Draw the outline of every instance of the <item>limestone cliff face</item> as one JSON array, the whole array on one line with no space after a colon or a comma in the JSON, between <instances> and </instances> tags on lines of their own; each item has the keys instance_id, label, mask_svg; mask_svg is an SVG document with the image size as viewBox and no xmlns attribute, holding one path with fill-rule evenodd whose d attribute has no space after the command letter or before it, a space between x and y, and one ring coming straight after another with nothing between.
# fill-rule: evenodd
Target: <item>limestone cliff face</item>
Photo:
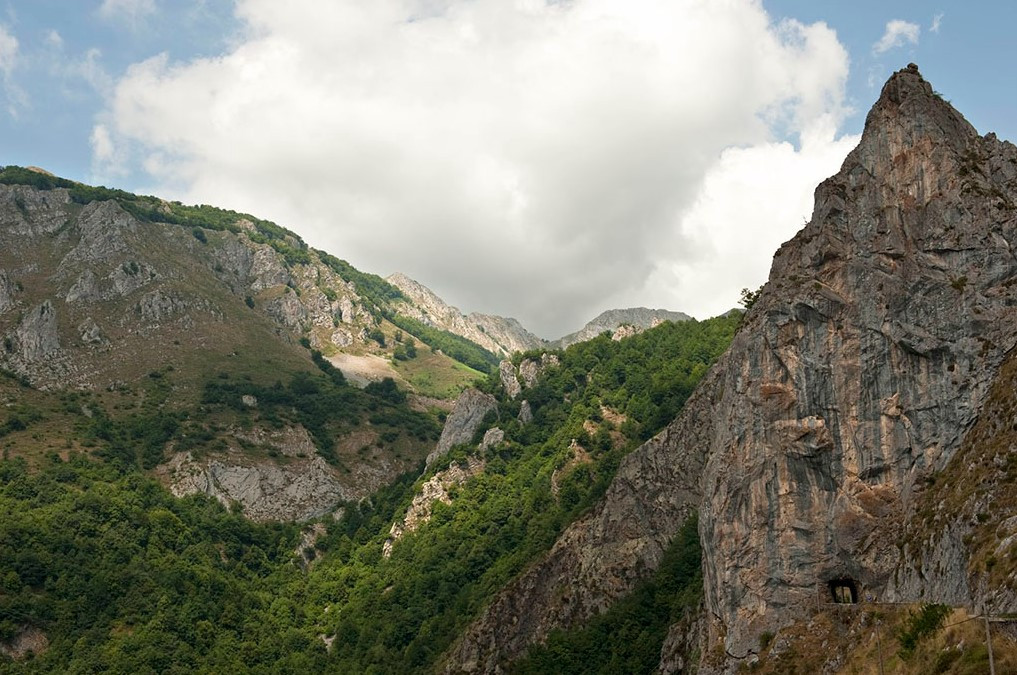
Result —
<instances>
[{"instance_id":1,"label":"limestone cliff face","mask_svg":"<svg viewBox=\"0 0 1017 675\"><path fill-rule=\"evenodd\" d=\"M723 362L718 383L723 393L713 411L717 431L710 443L701 517L707 609L713 618L712 633L735 658L757 646L759 633L779 627L826 595L831 579L853 578L866 595L889 600L915 599L890 588L891 573L901 560L892 519L908 512L926 477L947 464L978 415L1004 354L1017 343L1017 263L1012 248L1017 242L1017 149L990 136L983 138L924 81L913 66L892 76L869 115L861 143L848 157L839 173L819 186L812 221L776 254L770 279Z\"/></svg>"},{"instance_id":2,"label":"limestone cliff face","mask_svg":"<svg viewBox=\"0 0 1017 675\"><path fill-rule=\"evenodd\" d=\"M982 137L910 67L892 76L869 115L861 143L848 157L839 173L818 186L812 222L776 253L770 278L728 352L706 376L678 419L659 435L626 458L601 504L587 517L569 527L549 553L500 594L446 658L447 672L496 672L555 627L574 625L607 606L655 568L686 513L698 507L704 556L706 626L701 651L726 654L718 668L730 669L759 645L759 636L806 615L815 602L825 600L830 580L850 577L865 595L888 600L974 601L981 592L965 579L935 586L898 571L905 562L897 540L930 475L947 465L978 416L1004 355L1017 341L1017 148L990 135ZM927 558L956 566L958 537L931 540ZM663 658L666 671L684 658L674 650L689 640L673 629Z\"/></svg>"},{"instance_id":3,"label":"limestone cliff face","mask_svg":"<svg viewBox=\"0 0 1017 675\"><path fill-rule=\"evenodd\" d=\"M470 340L497 355L508 356L517 351L526 351L543 346L544 341L526 330L516 319L477 313L466 315L446 303L432 291L418 282L400 273L396 273L385 279L400 290L410 301L399 304L398 312L434 327L450 332Z\"/></svg>"}]
</instances>

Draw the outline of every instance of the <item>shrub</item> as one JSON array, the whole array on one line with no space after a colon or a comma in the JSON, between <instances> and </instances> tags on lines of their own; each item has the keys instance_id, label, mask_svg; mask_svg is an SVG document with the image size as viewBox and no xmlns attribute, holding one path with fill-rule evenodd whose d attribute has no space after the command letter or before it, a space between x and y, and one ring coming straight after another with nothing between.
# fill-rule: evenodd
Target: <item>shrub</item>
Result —
<instances>
[{"instance_id":1,"label":"shrub","mask_svg":"<svg viewBox=\"0 0 1017 675\"><path fill-rule=\"evenodd\" d=\"M904 628L898 632L898 640L900 647L898 654L904 660L908 660L913 654L918 644L923 638L936 632L942 625L946 618L952 611L948 605L928 603L923 605L917 612L912 612L909 617Z\"/></svg>"}]
</instances>

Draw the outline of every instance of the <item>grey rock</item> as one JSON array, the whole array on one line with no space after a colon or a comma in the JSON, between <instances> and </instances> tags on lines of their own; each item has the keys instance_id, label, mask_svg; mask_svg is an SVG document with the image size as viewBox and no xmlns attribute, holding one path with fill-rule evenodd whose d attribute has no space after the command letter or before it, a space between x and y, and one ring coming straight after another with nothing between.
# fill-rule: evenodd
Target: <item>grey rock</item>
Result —
<instances>
[{"instance_id":1,"label":"grey rock","mask_svg":"<svg viewBox=\"0 0 1017 675\"><path fill-rule=\"evenodd\" d=\"M187 452L173 458L167 469L171 477L171 491L178 496L199 493L214 497L225 505L240 504L246 517L257 521L280 520L305 520L327 513L340 501L353 498L356 494L340 482L325 461L318 456L294 461L285 465L266 462L248 462L241 458L215 459L205 462L198 462Z\"/></svg>"},{"instance_id":2,"label":"grey rock","mask_svg":"<svg viewBox=\"0 0 1017 675\"><path fill-rule=\"evenodd\" d=\"M442 457L455 445L471 442L475 433L489 413L497 410L497 402L494 397L474 389L467 389L461 393L457 399L453 409L446 419L442 432L436 447L427 457L426 465L429 466Z\"/></svg>"},{"instance_id":3,"label":"grey rock","mask_svg":"<svg viewBox=\"0 0 1017 675\"><path fill-rule=\"evenodd\" d=\"M82 343L95 345L108 343L108 340L101 329L91 317L88 317L78 325L77 329Z\"/></svg>"},{"instance_id":4,"label":"grey rock","mask_svg":"<svg viewBox=\"0 0 1017 675\"><path fill-rule=\"evenodd\" d=\"M519 370L519 374L525 387L528 388L535 386L539 378L546 369L559 365L559 359L556 354L544 353L539 360L531 358L525 359L520 363Z\"/></svg>"},{"instance_id":5,"label":"grey rock","mask_svg":"<svg viewBox=\"0 0 1017 675\"><path fill-rule=\"evenodd\" d=\"M185 310L188 306L188 302L178 296L168 294L159 289L146 294L137 305L137 310L144 321L155 324L165 320Z\"/></svg>"},{"instance_id":6,"label":"grey rock","mask_svg":"<svg viewBox=\"0 0 1017 675\"><path fill-rule=\"evenodd\" d=\"M520 410L518 414L518 419L523 425L528 424L533 421L533 416L531 406L528 401L525 400L520 403Z\"/></svg>"},{"instance_id":7,"label":"grey rock","mask_svg":"<svg viewBox=\"0 0 1017 675\"><path fill-rule=\"evenodd\" d=\"M266 303L264 307L265 312L282 325L293 332L300 333L306 328L308 316L307 308L294 292L286 292L276 298Z\"/></svg>"},{"instance_id":8,"label":"grey rock","mask_svg":"<svg viewBox=\"0 0 1017 675\"><path fill-rule=\"evenodd\" d=\"M255 292L274 287L287 285L293 280L282 258L271 246L260 244L249 244L253 251L253 256L249 273L252 278L250 289Z\"/></svg>"},{"instance_id":9,"label":"grey rock","mask_svg":"<svg viewBox=\"0 0 1017 675\"><path fill-rule=\"evenodd\" d=\"M76 221L76 227L79 237L77 244L70 250L61 263L61 268L71 267L73 263L88 263L94 265L110 263L129 250L131 237L137 227L137 221L113 200L90 203L83 208Z\"/></svg>"},{"instance_id":10,"label":"grey rock","mask_svg":"<svg viewBox=\"0 0 1017 675\"><path fill-rule=\"evenodd\" d=\"M5 271L0 270L0 314L14 308L17 304L17 299L16 297L17 289L16 285Z\"/></svg>"},{"instance_id":11,"label":"grey rock","mask_svg":"<svg viewBox=\"0 0 1017 675\"><path fill-rule=\"evenodd\" d=\"M131 260L123 263L113 268L108 277L110 284L110 290L108 297L112 298L125 296L158 279L158 275L153 268L144 263Z\"/></svg>"},{"instance_id":12,"label":"grey rock","mask_svg":"<svg viewBox=\"0 0 1017 675\"><path fill-rule=\"evenodd\" d=\"M59 351L61 346L59 336L57 317L56 312L51 301L46 300L25 315L15 330L14 336L19 352L20 359L24 362L30 364L44 360Z\"/></svg>"},{"instance_id":13,"label":"grey rock","mask_svg":"<svg viewBox=\"0 0 1017 675\"><path fill-rule=\"evenodd\" d=\"M64 227L68 220L68 215L65 209L70 201L68 190L64 189L44 191L25 186L0 185L0 230L27 237L35 237L54 234Z\"/></svg>"},{"instance_id":14,"label":"grey rock","mask_svg":"<svg viewBox=\"0 0 1017 675\"><path fill-rule=\"evenodd\" d=\"M867 119L863 138L837 175L818 186L812 222L777 252L769 280L721 365L710 460L702 478L711 491L701 510L706 599L713 637L723 634L727 651L740 655L758 643L758 635L800 618L831 578L850 576L876 598L918 599L891 579L901 557L893 528L883 526L892 514L908 512L925 477L946 465L977 416L1005 353L1017 343L1017 296L1013 288L1017 265L1011 249L1017 242L1017 213L1007 205L1017 203L1017 147L981 136L921 78L915 67L894 74ZM957 545L947 537L926 563L956 565ZM946 603L965 596L963 574L959 584L946 584L935 592Z\"/></svg>"},{"instance_id":15,"label":"grey rock","mask_svg":"<svg viewBox=\"0 0 1017 675\"><path fill-rule=\"evenodd\" d=\"M98 280L92 269L86 269L77 279L65 295L65 301L70 304L82 302L88 302L100 299L102 295L99 286Z\"/></svg>"},{"instance_id":16,"label":"grey rock","mask_svg":"<svg viewBox=\"0 0 1017 675\"><path fill-rule=\"evenodd\" d=\"M517 377L517 372L515 367L510 360L501 360L499 367L499 375L502 386L509 398L513 399L521 393L522 389Z\"/></svg>"},{"instance_id":17,"label":"grey rock","mask_svg":"<svg viewBox=\"0 0 1017 675\"><path fill-rule=\"evenodd\" d=\"M486 431L479 448L482 451L486 450L492 447L496 446L504 441L505 435L504 431L497 427L495 427Z\"/></svg>"},{"instance_id":18,"label":"grey rock","mask_svg":"<svg viewBox=\"0 0 1017 675\"><path fill-rule=\"evenodd\" d=\"M402 274L398 273L387 277L387 281L398 288L410 301L399 304L398 309L400 313L432 326L466 338L497 355L508 356L517 351L525 351L542 346L545 341L530 333L515 319L476 313L465 315L458 309L447 304L432 291L418 282Z\"/></svg>"}]
</instances>

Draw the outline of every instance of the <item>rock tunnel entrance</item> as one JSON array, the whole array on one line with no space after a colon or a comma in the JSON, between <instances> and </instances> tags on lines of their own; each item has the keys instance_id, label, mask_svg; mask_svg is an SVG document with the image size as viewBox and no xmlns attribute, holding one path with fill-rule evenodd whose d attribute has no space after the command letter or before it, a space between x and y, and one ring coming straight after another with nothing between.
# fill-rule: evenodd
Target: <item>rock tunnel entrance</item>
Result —
<instances>
[{"instance_id":1,"label":"rock tunnel entrance","mask_svg":"<svg viewBox=\"0 0 1017 675\"><path fill-rule=\"evenodd\" d=\"M856 604L859 598L858 585L853 579L845 577L833 579L828 582L828 587L834 603L843 604Z\"/></svg>"}]
</instances>

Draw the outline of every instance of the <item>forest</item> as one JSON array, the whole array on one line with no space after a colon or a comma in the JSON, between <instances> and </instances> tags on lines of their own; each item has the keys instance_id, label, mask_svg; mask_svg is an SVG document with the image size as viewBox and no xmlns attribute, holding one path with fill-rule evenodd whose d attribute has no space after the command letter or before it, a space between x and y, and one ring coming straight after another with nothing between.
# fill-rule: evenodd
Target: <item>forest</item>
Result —
<instances>
[{"instance_id":1,"label":"forest","mask_svg":"<svg viewBox=\"0 0 1017 675\"><path fill-rule=\"evenodd\" d=\"M665 324L618 342L606 335L569 347L523 396L533 409L533 420L519 421L520 401L507 398L494 374L482 386L499 398L498 410L477 433L498 425L506 441L481 453L473 443L459 446L424 474L413 471L367 500L343 505L338 516L321 518L327 532L305 551L299 547L300 524L252 524L239 513L205 497L175 498L144 471L142 449L127 457L116 448L159 447L164 438L115 429L105 436L83 426L96 445L95 457L76 452L65 460L54 453L35 469L15 457L0 462L0 640L7 640L29 625L46 633L50 648L31 660L1 663L8 672L315 672L403 673L432 671L452 642L498 590L547 549L567 525L587 512L607 487L621 459L672 419L701 377L729 343L741 319L737 313L716 319ZM548 672L565 663L565 672L608 672L638 644L640 653L657 653L668 625L699 597L698 544L692 522L675 541L664 566L627 601L578 633L556 633L548 644L518 664L518 673ZM209 379L202 405L239 408L242 394L259 396L259 415L288 415L309 426L317 442L327 449L330 428L320 404L379 416L379 423L430 438L437 432L385 399L392 391L355 392L322 372L266 387L230 377ZM455 490L451 505L435 504L431 522L396 542L388 559L381 552L392 523L402 515L422 481L470 455L483 460L486 470ZM576 444L584 448L586 461L574 462Z\"/></svg>"}]
</instances>

